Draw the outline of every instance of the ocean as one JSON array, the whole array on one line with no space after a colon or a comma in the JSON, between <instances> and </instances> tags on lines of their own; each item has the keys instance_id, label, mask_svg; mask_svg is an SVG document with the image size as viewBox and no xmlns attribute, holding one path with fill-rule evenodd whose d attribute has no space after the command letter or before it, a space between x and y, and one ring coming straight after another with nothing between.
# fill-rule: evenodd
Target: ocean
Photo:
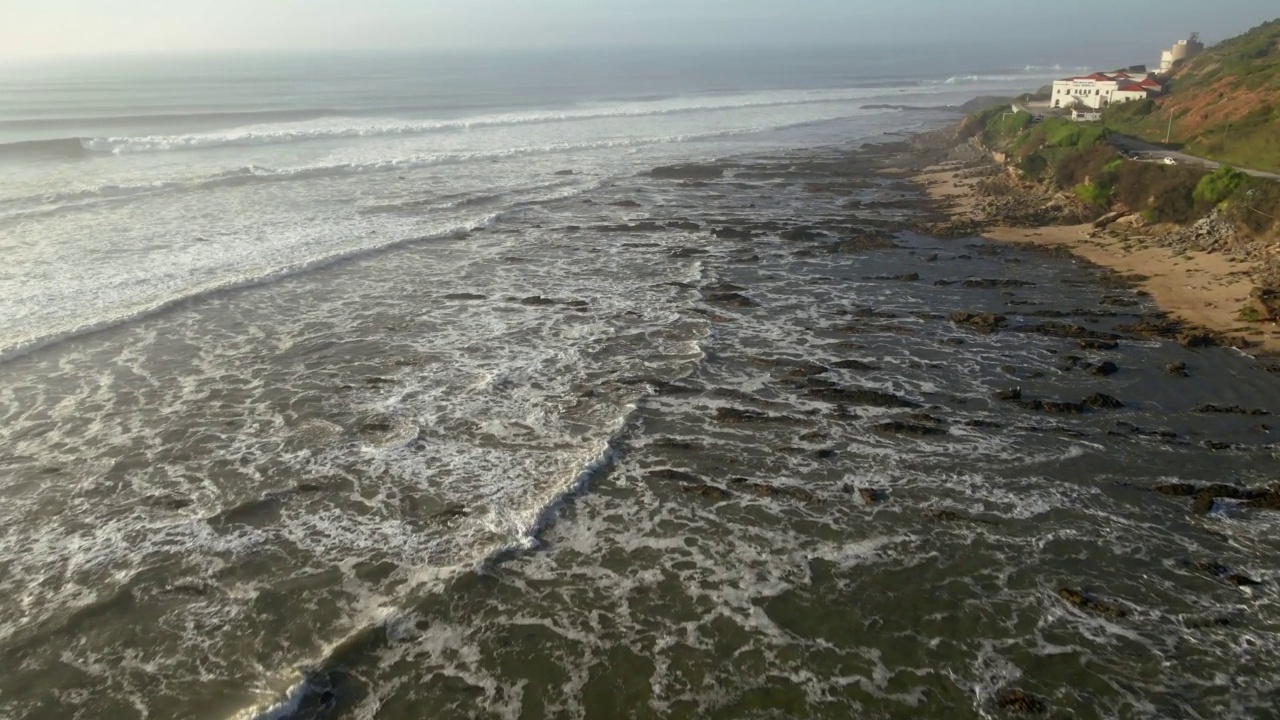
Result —
<instances>
[{"instance_id":1,"label":"ocean","mask_svg":"<svg viewBox=\"0 0 1280 720\"><path fill-rule=\"evenodd\" d=\"M1106 381L1084 371L1095 358L1049 332L976 336L946 321L948 311L977 308L1111 326L1154 309L1074 261L893 229L912 213L902 184L855 168L850 152L956 122L967 99L1034 90L1065 71L1055 62L836 51L670 51L583 53L132 58L6 68L0 82L0 403L0 718L1002 718L1001 693L1017 684L1073 717L1266 717L1280 691L1275 518L1222 501L1203 517L1150 487L1175 482L1271 482L1276 452L1258 415L1193 413L1209 401L1280 412L1280 384L1241 353L1126 341L1113 355L1125 371ZM1128 408L1056 419L990 401L991 392L1012 384L1044 397L1120 395ZM1064 604L1059 586L1083 587L1127 608L1120 619ZM1174 388L1162 367L1182 359L1195 377ZM1228 587L1226 567L1264 583Z\"/></svg>"}]
</instances>

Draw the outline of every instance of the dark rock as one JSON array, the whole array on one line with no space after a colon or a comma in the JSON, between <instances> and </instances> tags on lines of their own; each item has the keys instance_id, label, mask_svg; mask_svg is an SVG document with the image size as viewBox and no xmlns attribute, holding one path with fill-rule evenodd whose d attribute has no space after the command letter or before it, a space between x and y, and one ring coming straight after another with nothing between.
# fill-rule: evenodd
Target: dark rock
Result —
<instances>
[{"instance_id":1,"label":"dark rock","mask_svg":"<svg viewBox=\"0 0 1280 720\"><path fill-rule=\"evenodd\" d=\"M1237 587L1243 587L1260 586L1262 582L1238 573L1231 573L1222 578L1224 582Z\"/></svg>"},{"instance_id":2,"label":"dark rock","mask_svg":"<svg viewBox=\"0 0 1280 720\"><path fill-rule=\"evenodd\" d=\"M1084 338L1077 341L1078 347L1084 350L1113 350L1119 348L1119 343L1113 340L1109 340L1089 338Z\"/></svg>"},{"instance_id":3,"label":"dark rock","mask_svg":"<svg viewBox=\"0 0 1280 720\"><path fill-rule=\"evenodd\" d=\"M1085 398L1082 402L1084 406L1097 409L1116 409L1125 407L1122 402L1115 398L1101 393L1096 393Z\"/></svg>"},{"instance_id":4,"label":"dark rock","mask_svg":"<svg viewBox=\"0 0 1280 720\"><path fill-rule=\"evenodd\" d=\"M1175 377L1180 377L1184 378L1189 377L1189 374L1187 366L1185 362L1179 362L1166 366L1165 370L1166 374Z\"/></svg>"},{"instance_id":5,"label":"dark rock","mask_svg":"<svg viewBox=\"0 0 1280 720\"><path fill-rule=\"evenodd\" d=\"M997 705L1003 709L1016 713L1025 714L1039 714L1047 711L1047 705L1043 700L1018 689L1010 689L1002 692L996 698Z\"/></svg>"},{"instance_id":6,"label":"dark rock","mask_svg":"<svg viewBox=\"0 0 1280 720\"><path fill-rule=\"evenodd\" d=\"M1034 286L1035 283L1014 279L968 279L963 282L964 288L977 289L988 289L1018 287Z\"/></svg>"},{"instance_id":7,"label":"dark rock","mask_svg":"<svg viewBox=\"0 0 1280 720\"><path fill-rule=\"evenodd\" d=\"M1221 406L1214 404L1202 404L1194 409L1194 412L1210 414L1229 414L1259 416L1267 416L1270 412L1260 409L1247 410L1238 406Z\"/></svg>"},{"instance_id":8,"label":"dark rock","mask_svg":"<svg viewBox=\"0 0 1280 720\"><path fill-rule=\"evenodd\" d=\"M992 333L999 329L1007 326L1008 321L1005 316L992 313L976 313L964 311L957 311L950 314L950 322L959 325L963 325L984 333Z\"/></svg>"},{"instance_id":9,"label":"dark rock","mask_svg":"<svg viewBox=\"0 0 1280 720\"><path fill-rule=\"evenodd\" d=\"M1215 503L1215 499L1214 495L1208 492L1201 492L1194 496L1192 508L1194 514L1199 515L1206 515L1211 511Z\"/></svg>"},{"instance_id":10,"label":"dark rock","mask_svg":"<svg viewBox=\"0 0 1280 720\"><path fill-rule=\"evenodd\" d=\"M699 496L712 500L726 500L729 496L728 491L715 486L704 484L697 484L693 485L681 485L682 492Z\"/></svg>"},{"instance_id":11,"label":"dark rock","mask_svg":"<svg viewBox=\"0 0 1280 720\"><path fill-rule=\"evenodd\" d=\"M806 226L802 226L780 232L779 236L782 240L790 242L809 242L819 239L819 234L813 229Z\"/></svg>"},{"instance_id":12,"label":"dark rock","mask_svg":"<svg viewBox=\"0 0 1280 720\"><path fill-rule=\"evenodd\" d=\"M911 282L920 281L920 274L914 272L895 276L890 279L897 281Z\"/></svg>"},{"instance_id":13,"label":"dark rock","mask_svg":"<svg viewBox=\"0 0 1280 720\"><path fill-rule=\"evenodd\" d=\"M1198 491L1195 485L1188 483L1172 483L1159 485L1154 488L1159 493L1172 496L1181 497L1189 497L1195 495Z\"/></svg>"},{"instance_id":14,"label":"dark rock","mask_svg":"<svg viewBox=\"0 0 1280 720\"><path fill-rule=\"evenodd\" d=\"M1273 289L1256 287L1251 291L1250 298L1251 305L1261 320L1275 320L1280 318L1280 292Z\"/></svg>"},{"instance_id":15,"label":"dark rock","mask_svg":"<svg viewBox=\"0 0 1280 720\"><path fill-rule=\"evenodd\" d=\"M1099 376L1109 376L1119 372L1119 367L1114 363L1110 361L1105 361L1090 369L1091 374Z\"/></svg>"},{"instance_id":16,"label":"dark rock","mask_svg":"<svg viewBox=\"0 0 1280 720\"><path fill-rule=\"evenodd\" d=\"M759 303L746 296L736 292L722 292L720 293L713 293L707 296L707 301L728 305L733 307L746 308L758 307Z\"/></svg>"},{"instance_id":17,"label":"dark rock","mask_svg":"<svg viewBox=\"0 0 1280 720\"><path fill-rule=\"evenodd\" d=\"M1020 405L1026 409L1053 414L1083 414L1085 411L1085 406L1080 403L1075 403L1064 401L1042 400L1022 401Z\"/></svg>"},{"instance_id":18,"label":"dark rock","mask_svg":"<svg viewBox=\"0 0 1280 720\"><path fill-rule=\"evenodd\" d=\"M995 399L1002 401L1020 401L1022 397L1022 391L1020 387L1018 388L1014 388L1002 390L995 393Z\"/></svg>"},{"instance_id":19,"label":"dark rock","mask_svg":"<svg viewBox=\"0 0 1280 720\"><path fill-rule=\"evenodd\" d=\"M771 418L768 414L756 411L736 408L724 407L717 409L715 416L717 421L729 424L739 424L763 421Z\"/></svg>"},{"instance_id":20,"label":"dark rock","mask_svg":"<svg viewBox=\"0 0 1280 720\"><path fill-rule=\"evenodd\" d=\"M887 493L883 490L875 488L859 488L858 492L863 502L867 505L875 505L885 501L887 497Z\"/></svg>"},{"instance_id":21,"label":"dark rock","mask_svg":"<svg viewBox=\"0 0 1280 720\"><path fill-rule=\"evenodd\" d=\"M1113 334L1090 330L1079 325L1055 322L1045 322L1034 325L1020 326L1012 329L1019 332L1059 338L1076 339L1116 340L1117 336Z\"/></svg>"},{"instance_id":22,"label":"dark rock","mask_svg":"<svg viewBox=\"0 0 1280 720\"><path fill-rule=\"evenodd\" d=\"M1275 488L1264 494L1259 494L1246 500L1245 506L1253 509L1280 510L1280 488Z\"/></svg>"},{"instance_id":23,"label":"dark rock","mask_svg":"<svg viewBox=\"0 0 1280 720\"><path fill-rule=\"evenodd\" d=\"M561 176L571 176L575 174L575 171L571 169L562 169L564 170L559 170L554 173L554 175Z\"/></svg>"},{"instance_id":24,"label":"dark rock","mask_svg":"<svg viewBox=\"0 0 1280 720\"><path fill-rule=\"evenodd\" d=\"M943 509L945 510L933 510L928 512L928 517L937 522L967 522L985 525L994 525L991 521L973 517L959 512Z\"/></svg>"},{"instance_id":25,"label":"dark rock","mask_svg":"<svg viewBox=\"0 0 1280 720\"><path fill-rule=\"evenodd\" d=\"M611 203L611 205L615 207L634 208L641 207L641 204L634 200L626 199Z\"/></svg>"},{"instance_id":26,"label":"dark rock","mask_svg":"<svg viewBox=\"0 0 1280 720\"><path fill-rule=\"evenodd\" d=\"M737 489L765 498L789 498L808 504L812 504L820 502L819 498L809 491L801 488L793 488L777 486L764 483L752 482L744 478L737 478L732 481Z\"/></svg>"},{"instance_id":27,"label":"dark rock","mask_svg":"<svg viewBox=\"0 0 1280 720\"><path fill-rule=\"evenodd\" d=\"M553 299L540 296L530 296L519 300L520 304L531 306L546 306L555 305L557 302Z\"/></svg>"},{"instance_id":28,"label":"dark rock","mask_svg":"<svg viewBox=\"0 0 1280 720\"><path fill-rule=\"evenodd\" d=\"M850 360L843 360L830 364L833 369L853 370L866 372L867 371L873 371L879 369L877 366L871 365L861 361L849 359Z\"/></svg>"},{"instance_id":29,"label":"dark rock","mask_svg":"<svg viewBox=\"0 0 1280 720\"><path fill-rule=\"evenodd\" d=\"M442 299L449 300L459 300L468 301L485 300L487 296L471 293L452 293L442 296Z\"/></svg>"},{"instance_id":30,"label":"dark rock","mask_svg":"<svg viewBox=\"0 0 1280 720\"><path fill-rule=\"evenodd\" d=\"M665 230L665 226L653 221L644 221L639 223L629 224L617 224L593 226L593 230L604 232L655 232Z\"/></svg>"},{"instance_id":31,"label":"dark rock","mask_svg":"<svg viewBox=\"0 0 1280 720\"><path fill-rule=\"evenodd\" d=\"M933 426L897 421L888 421L875 426L876 431L882 434L916 437L926 437L946 435L946 430Z\"/></svg>"},{"instance_id":32,"label":"dark rock","mask_svg":"<svg viewBox=\"0 0 1280 720\"><path fill-rule=\"evenodd\" d=\"M867 388L853 387L828 386L810 389L808 395L813 398L829 402L886 408L916 408L918 404L892 394Z\"/></svg>"},{"instance_id":33,"label":"dark rock","mask_svg":"<svg viewBox=\"0 0 1280 720\"><path fill-rule=\"evenodd\" d=\"M1212 347L1218 345L1218 341L1217 337L1211 334L1203 332L1185 332L1177 335L1177 342L1184 347L1191 348L1203 348Z\"/></svg>"},{"instance_id":34,"label":"dark rock","mask_svg":"<svg viewBox=\"0 0 1280 720\"><path fill-rule=\"evenodd\" d=\"M684 258L704 256L710 253L705 250L700 248L684 247L682 248L676 248L668 253L670 257L679 259L680 258Z\"/></svg>"},{"instance_id":35,"label":"dark rock","mask_svg":"<svg viewBox=\"0 0 1280 720\"><path fill-rule=\"evenodd\" d=\"M1058 596L1077 608L1090 611L1110 618L1124 618L1128 613L1117 605L1097 600L1087 595L1082 591L1069 588L1061 588L1058 592Z\"/></svg>"},{"instance_id":36,"label":"dark rock","mask_svg":"<svg viewBox=\"0 0 1280 720\"><path fill-rule=\"evenodd\" d=\"M1226 566L1216 562L1202 561L1194 564L1194 568L1236 587L1248 587L1262 585L1260 581L1239 573L1234 573Z\"/></svg>"}]
</instances>

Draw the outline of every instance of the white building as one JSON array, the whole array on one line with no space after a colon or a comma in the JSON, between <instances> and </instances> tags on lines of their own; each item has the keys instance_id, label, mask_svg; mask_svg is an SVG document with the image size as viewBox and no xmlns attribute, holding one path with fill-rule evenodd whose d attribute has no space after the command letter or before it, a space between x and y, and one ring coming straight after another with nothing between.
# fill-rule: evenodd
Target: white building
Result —
<instances>
[{"instance_id":1,"label":"white building","mask_svg":"<svg viewBox=\"0 0 1280 720\"><path fill-rule=\"evenodd\" d=\"M1054 82L1051 103L1053 108L1084 108L1100 110L1112 104L1144 99L1162 93L1164 88L1152 75L1142 76L1132 75L1126 72L1096 73L1086 76L1062 79Z\"/></svg>"},{"instance_id":2,"label":"white building","mask_svg":"<svg viewBox=\"0 0 1280 720\"><path fill-rule=\"evenodd\" d=\"M1193 58L1203 52L1205 46L1200 42L1198 33L1193 33L1188 40L1180 40L1168 50L1163 51L1160 66L1160 74L1167 74L1172 71L1176 63Z\"/></svg>"},{"instance_id":3,"label":"white building","mask_svg":"<svg viewBox=\"0 0 1280 720\"><path fill-rule=\"evenodd\" d=\"M1093 122L1100 121L1102 117L1101 112L1096 110L1082 110L1078 108L1073 108L1071 112L1071 117L1074 122Z\"/></svg>"}]
</instances>

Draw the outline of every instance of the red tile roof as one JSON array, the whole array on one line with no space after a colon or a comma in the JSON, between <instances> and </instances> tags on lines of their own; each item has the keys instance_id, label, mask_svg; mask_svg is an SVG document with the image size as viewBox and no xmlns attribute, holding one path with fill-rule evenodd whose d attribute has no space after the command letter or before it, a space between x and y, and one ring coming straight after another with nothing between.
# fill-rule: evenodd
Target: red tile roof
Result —
<instances>
[{"instance_id":1,"label":"red tile roof","mask_svg":"<svg viewBox=\"0 0 1280 720\"><path fill-rule=\"evenodd\" d=\"M1139 84L1131 82L1127 82L1118 86L1117 90L1123 92L1146 92L1148 89Z\"/></svg>"}]
</instances>

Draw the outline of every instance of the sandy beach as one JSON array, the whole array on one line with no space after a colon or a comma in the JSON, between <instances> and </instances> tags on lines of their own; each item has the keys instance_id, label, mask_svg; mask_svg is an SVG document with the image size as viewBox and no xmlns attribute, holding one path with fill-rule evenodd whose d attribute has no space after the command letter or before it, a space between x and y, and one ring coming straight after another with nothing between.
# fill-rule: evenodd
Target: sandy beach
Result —
<instances>
[{"instance_id":1,"label":"sandy beach","mask_svg":"<svg viewBox=\"0 0 1280 720\"><path fill-rule=\"evenodd\" d=\"M1248 341L1250 354L1280 355L1280 328L1274 323L1250 323L1240 319L1240 311L1249 304L1254 264L1219 253L1201 252L1180 252L1171 248L1143 244L1123 236L1112 237L1096 232L1092 224L1027 227L994 226L986 229L981 236L994 241L1064 249L1084 260L1130 277L1162 309L1177 319L1232 338L1241 338ZM924 187L929 197L955 219L972 218L978 208L973 179L966 179L964 170L953 164L933 165L910 178Z\"/></svg>"}]
</instances>

